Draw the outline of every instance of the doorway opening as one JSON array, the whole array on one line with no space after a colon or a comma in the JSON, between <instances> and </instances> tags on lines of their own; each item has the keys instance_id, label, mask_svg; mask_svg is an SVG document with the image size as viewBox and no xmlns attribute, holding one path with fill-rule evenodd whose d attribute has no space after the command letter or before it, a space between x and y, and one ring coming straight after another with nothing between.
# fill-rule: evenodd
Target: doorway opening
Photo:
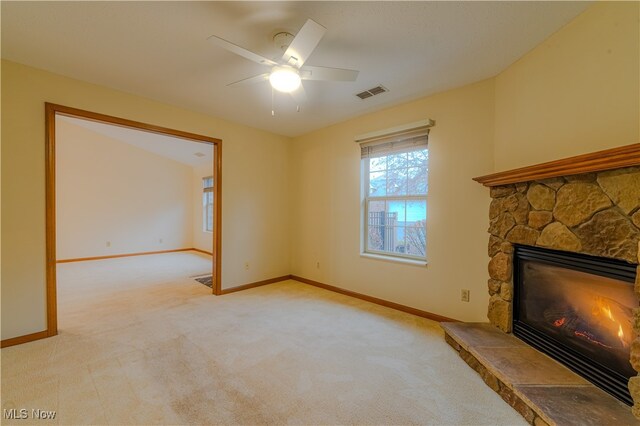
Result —
<instances>
[{"instance_id":1,"label":"doorway opening","mask_svg":"<svg viewBox=\"0 0 640 426\"><path fill-rule=\"evenodd\" d=\"M52 336L58 333L57 263L113 258L194 250L211 256L211 292L216 295L221 295L221 156L222 140L214 138L50 103L45 103L46 134L46 235L47 335ZM112 190L123 195L122 200L111 200L88 182L80 182L75 200L60 211L60 205L68 200L58 198L69 195L55 190L58 177L70 182L78 179L67 169L55 169L62 166L56 160L57 149L64 146L61 138L56 145L56 137L63 128L78 132L80 141L89 134L116 142L109 152L82 157L87 161L77 161L88 175L104 171L100 177L103 181L113 180L117 187ZM131 187L138 183L141 175L156 193L171 192L175 198L190 199L193 211L187 204L168 209L161 215L153 215L160 209L152 204L158 200L150 199L140 189L136 195ZM165 162L169 165L171 172L139 173L129 175L119 173L117 159L124 158L132 164L136 155L152 163ZM117 237L112 238L100 230L100 219L91 215L108 217L110 207L114 216L120 215L121 223L112 224L111 234L119 232ZM126 212L137 212L140 235L127 230ZM92 204L83 227L75 227L74 223L83 221L83 215L74 215L73 202L77 206ZM65 238L61 241L58 234L61 221L74 231L61 233ZM179 235L175 227L183 227L184 235ZM174 226L183 217L186 224ZM115 238L122 244L111 247ZM112 202L121 206L112 206Z\"/></svg>"}]
</instances>

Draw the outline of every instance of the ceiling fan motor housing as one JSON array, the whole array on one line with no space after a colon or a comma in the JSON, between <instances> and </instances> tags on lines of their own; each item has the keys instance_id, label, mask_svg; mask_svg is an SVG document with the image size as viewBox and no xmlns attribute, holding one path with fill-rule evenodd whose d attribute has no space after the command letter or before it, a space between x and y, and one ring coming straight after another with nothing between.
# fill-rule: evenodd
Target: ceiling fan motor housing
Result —
<instances>
[{"instance_id":1,"label":"ceiling fan motor housing","mask_svg":"<svg viewBox=\"0 0 640 426\"><path fill-rule=\"evenodd\" d=\"M288 48L292 41L293 41L294 37L291 33L287 32L278 32L273 36L273 40L274 46L278 49L282 50L284 52Z\"/></svg>"}]
</instances>

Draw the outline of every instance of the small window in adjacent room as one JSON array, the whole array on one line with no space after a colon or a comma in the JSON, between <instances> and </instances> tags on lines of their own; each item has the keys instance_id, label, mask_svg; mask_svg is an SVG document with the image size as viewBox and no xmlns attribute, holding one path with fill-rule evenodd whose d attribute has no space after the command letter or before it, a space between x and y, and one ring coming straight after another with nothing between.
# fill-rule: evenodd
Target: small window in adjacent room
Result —
<instances>
[{"instance_id":1,"label":"small window in adjacent room","mask_svg":"<svg viewBox=\"0 0 640 426\"><path fill-rule=\"evenodd\" d=\"M203 180L203 230L207 232L213 232L214 225L213 222L213 199L214 195L213 188L213 177L204 177Z\"/></svg>"},{"instance_id":2,"label":"small window in adjacent room","mask_svg":"<svg viewBox=\"0 0 640 426\"><path fill-rule=\"evenodd\" d=\"M426 125L385 135L356 140L361 144L361 166L363 186L362 190L363 230L362 240L364 253L425 261L427 244L426 234L428 178L428 130L434 123L429 119Z\"/></svg>"}]
</instances>

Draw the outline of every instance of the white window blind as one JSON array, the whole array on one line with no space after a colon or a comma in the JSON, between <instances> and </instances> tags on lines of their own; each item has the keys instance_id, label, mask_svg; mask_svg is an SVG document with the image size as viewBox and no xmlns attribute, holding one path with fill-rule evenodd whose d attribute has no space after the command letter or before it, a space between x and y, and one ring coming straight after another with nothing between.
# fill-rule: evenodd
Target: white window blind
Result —
<instances>
[{"instance_id":1,"label":"white window blind","mask_svg":"<svg viewBox=\"0 0 640 426\"><path fill-rule=\"evenodd\" d=\"M362 149L367 148L366 152L369 156L373 152L382 152L385 150L392 153L394 149L400 152L403 148L411 148L412 145L419 144L426 144L430 128L435 125L435 121L428 119L427 119L384 130L377 131L358 136L354 140L359 143Z\"/></svg>"},{"instance_id":2,"label":"white window blind","mask_svg":"<svg viewBox=\"0 0 640 426\"><path fill-rule=\"evenodd\" d=\"M424 135L411 137L403 139L390 141L378 141L365 144L361 144L361 158L370 158L383 156L399 152L407 152L422 149L428 146L428 128Z\"/></svg>"}]
</instances>

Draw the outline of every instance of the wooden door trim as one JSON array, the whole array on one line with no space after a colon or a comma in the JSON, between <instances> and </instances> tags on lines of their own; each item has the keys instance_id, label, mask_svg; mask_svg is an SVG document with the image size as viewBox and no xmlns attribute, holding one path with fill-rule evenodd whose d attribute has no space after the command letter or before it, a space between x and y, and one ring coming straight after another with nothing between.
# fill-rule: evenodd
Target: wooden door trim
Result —
<instances>
[{"instance_id":1,"label":"wooden door trim","mask_svg":"<svg viewBox=\"0 0 640 426\"><path fill-rule=\"evenodd\" d=\"M221 295L221 236L222 222L221 218L222 206L222 140L220 139L122 118L51 103L46 102L45 107L45 142L46 238L46 273L47 325L46 336L53 336L57 334L56 256L56 205L55 182L56 177L55 168L55 144L56 140L55 127L55 115L62 115L160 134L212 145L214 150L213 161L214 188L215 198L215 230L212 243L212 274L215 279L212 288L213 295Z\"/></svg>"}]
</instances>

